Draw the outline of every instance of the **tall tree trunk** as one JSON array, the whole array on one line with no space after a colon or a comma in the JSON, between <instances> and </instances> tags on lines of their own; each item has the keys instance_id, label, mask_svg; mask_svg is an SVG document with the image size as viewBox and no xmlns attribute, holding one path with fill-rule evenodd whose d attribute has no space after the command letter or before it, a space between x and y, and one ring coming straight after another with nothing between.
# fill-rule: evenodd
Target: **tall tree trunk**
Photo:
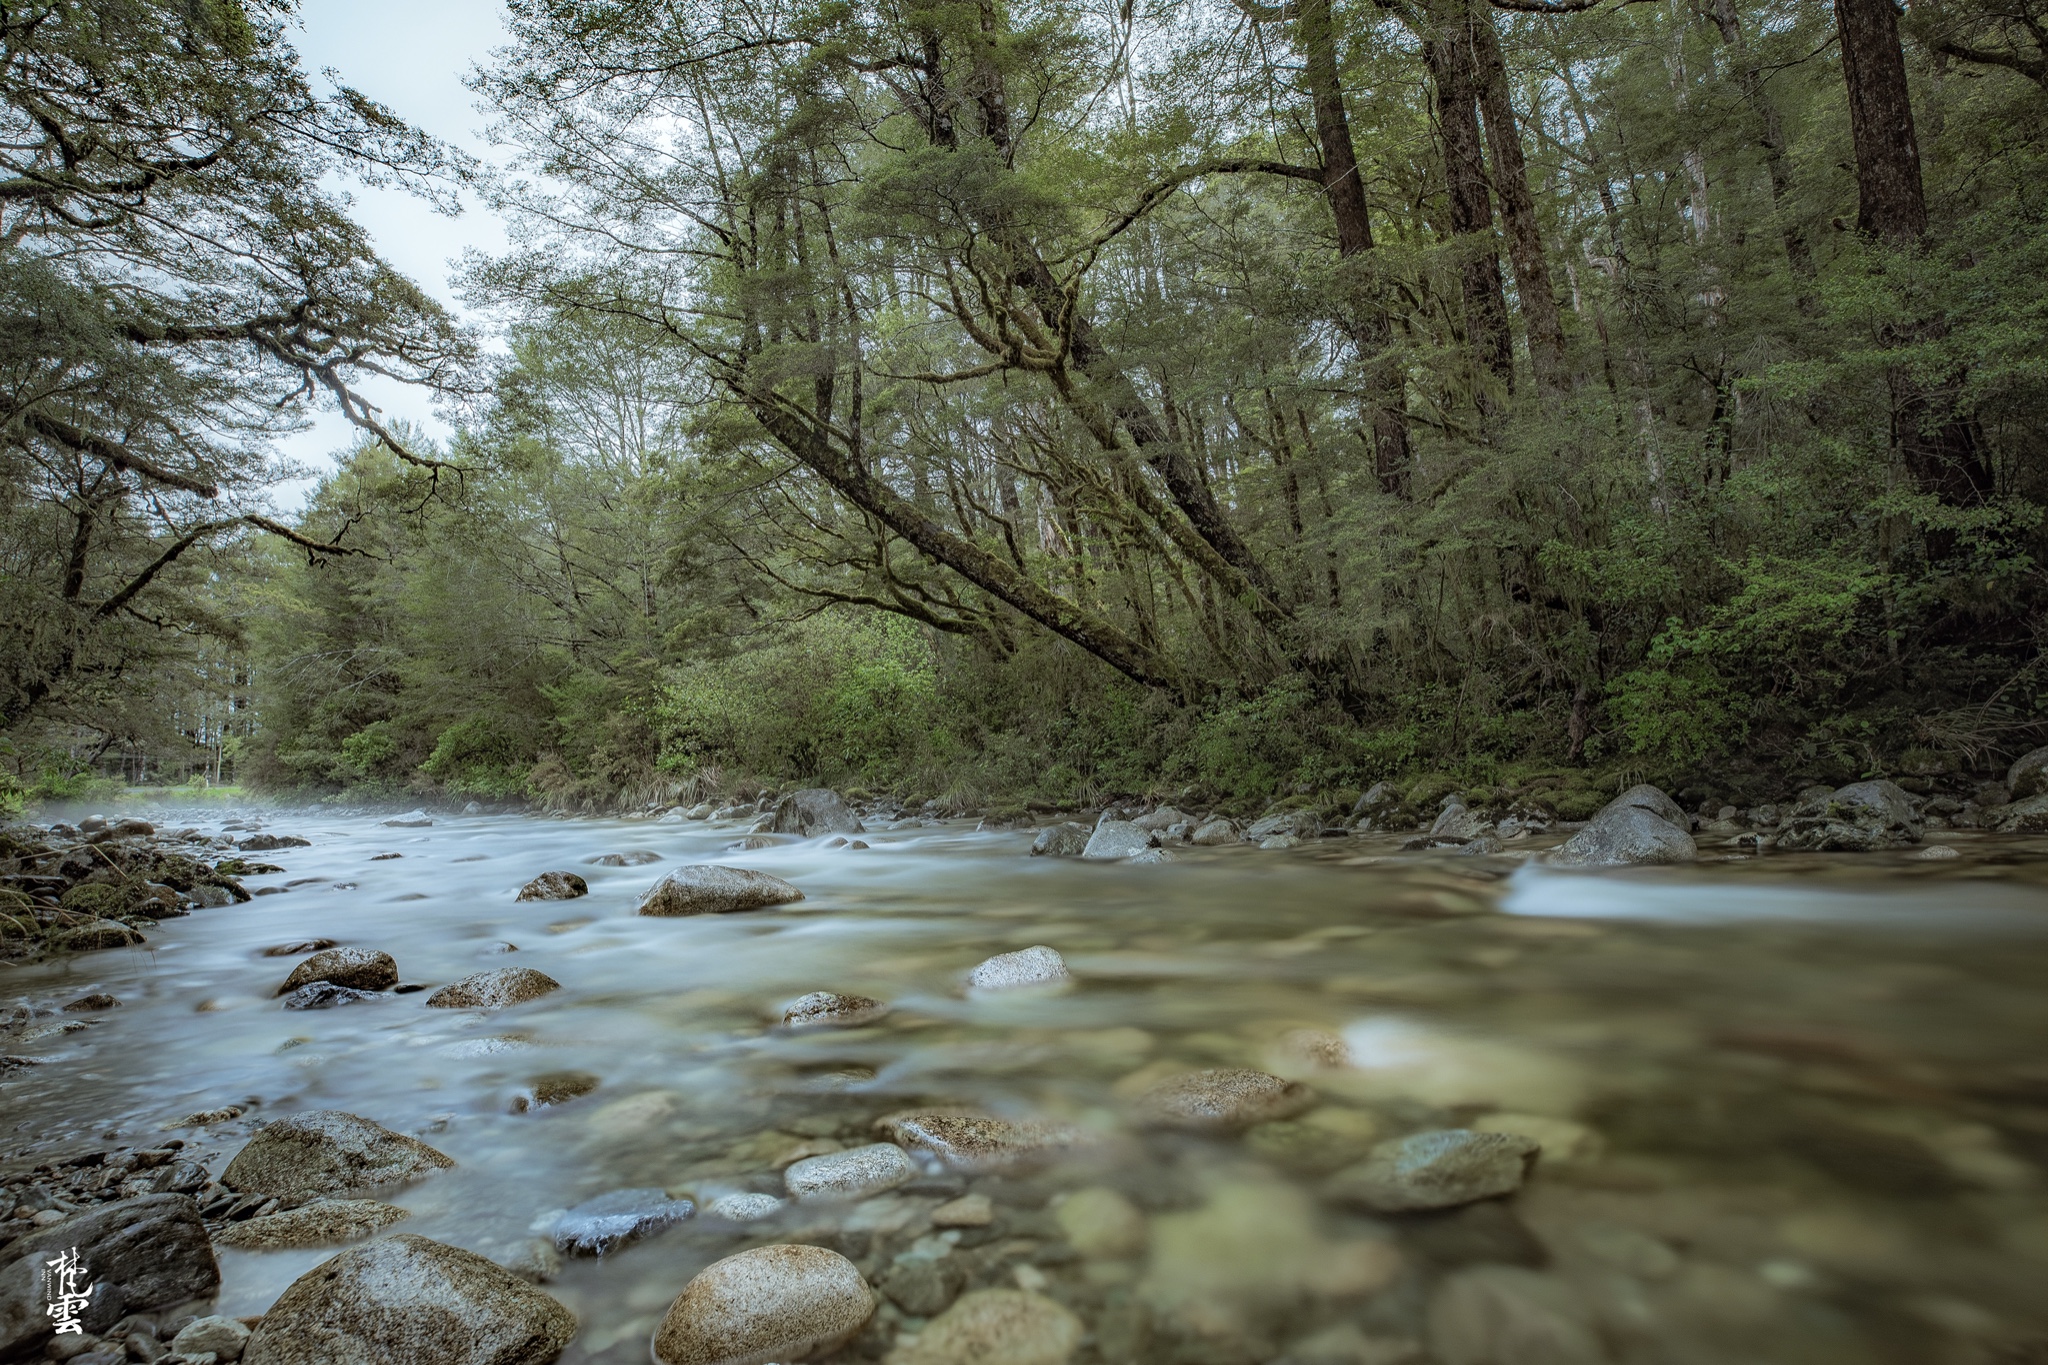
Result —
<instances>
[{"instance_id":1,"label":"tall tree trunk","mask_svg":"<svg viewBox=\"0 0 2048 1365\"><path fill-rule=\"evenodd\" d=\"M1493 237L1491 201L1486 182L1469 28L1456 17L1444 22L1439 16L1424 39L1423 52L1436 87L1436 107L1444 154L1452 236L1461 256L1460 275L1468 343L1479 366L1513 390L1512 344L1497 251ZM1481 407L1490 406L1481 394Z\"/></svg>"},{"instance_id":2,"label":"tall tree trunk","mask_svg":"<svg viewBox=\"0 0 2048 1365\"><path fill-rule=\"evenodd\" d=\"M1810 245L1790 206L1791 182L1785 137L1779 112L1765 85L1761 67L1747 48L1733 0L1714 0L1713 17L1724 43L1735 56L1739 86L1760 121L1759 143L1763 147L1773 208L1779 222L1782 240L1790 267L1803 286L1814 279L1815 271ZM1799 303L1802 312L1810 312L1814 306L1812 295L1803 288Z\"/></svg>"},{"instance_id":3,"label":"tall tree trunk","mask_svg":"<svg viewBox=\"0 0 2048 1365\"><path fill-rule=\"evenodd\" d=\"M1472 42L1478 96L1494 173L1492 182L1500 204L1538 391L1556 393L1569 387L1564 337L1533 197L1529 188L1524 152L1509 89L1506 70L1489 6L1480 3L1470 11L1468 26Z\"/></svg>"}]
</instances>

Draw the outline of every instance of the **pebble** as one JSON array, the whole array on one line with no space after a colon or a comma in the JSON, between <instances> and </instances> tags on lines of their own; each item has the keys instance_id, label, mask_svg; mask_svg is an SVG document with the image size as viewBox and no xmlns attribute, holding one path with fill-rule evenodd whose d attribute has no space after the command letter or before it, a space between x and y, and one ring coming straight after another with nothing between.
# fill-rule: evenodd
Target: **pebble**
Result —
<instances>
[{"instance_id":1,"label":"pebble","mask_svg":"<svg viewBox=\"0 0 2048 1365\"><path fill-rule=\"evenodd\" d=\"M954 1258L934 1259L927 1256L905 1256L897 1260L876 1282L876 1287L903 1312L915 1317L931 1317L943 1311L954 1301L964 1281L965 1272Z\"/></svg>"},{"instance_id":2,"label":"pebble","mask_svg":"<svg viewBox=\"0 0 2048 1365\"><path fill-rule=\"evenodd\" d=\"M647 1188L610 1191L574 1206L557 1219L551 1231L556 1248L572 1255L602 1256L628 1243L689 1219L696 1210L691 1200L671 1198L664 1189Z\"/></svg>"},{"instance_id":3,"label":"pebble","mask_svg":"<svg viewBox=\"0 0 2048 1365\"><path fill-rule=\"evenodd\" d=\"M964 1195L949 1201L932 1210L930 1220L935 1228L976 1228L989 1226L994 1220L993 1204L988 1195L976 1193Z\"/></svg>"},{"instance_id":4,"label":"pebble","mask_svg":"<svg viewBox=\"0 0 2048 1365\"><path fill-rule=\"evenodd\" d=\"M919 1113L893 1116L878 1121L877 1128L905 1148L930 1154L950 1169L966 1173L1011 1172L1038 1165L1085 1142L1085 1134L1070 1125L1047 1122L1016 1122L985 1116L942 1113Z\"/></svg>"},{"instance_id":5,"label":"pebble","mask_svg":"<svg viewBox=\"0 0 2048 1365\"><path fill-rule=\"evenodd\" d=\"M784 1173L785 1185L792 1198L804 1202L858 1199L895 1188L915 1178L916 1170L905 1151L892 1143L878 1143L843 1151L810 1157L791 1164Z\"/></svg>"},{"instance_id":6,"label":"pebble","mask_svg":"<svg viewBox=\"0 0 2048 1365\"><path fill-rule=\"evenodd\" d=\"M214 1235L215 1244L246 1250L276 1250L339 1245L364 1238L409 1217L407 1210L373 1200L355 1199L321 1200L246 1221L224 1223Z\"/></svg>"},{"instance_id":7,"label":"pebble","mask_svg":"<svg viewBox=\"0 0 2048 1365\"><path fill-rule=\"evenodd\" d=\"M395 961L388 953L364 948L333 948L320 951L297 965L277 991L277 995L284 995L306 985L323 982L360 991L373 991L385 989L397 983L399 975Z\"/></svg>"},{"instance_id":8,"label":"pebble","mask_svg":"<svg viewBox=\"0 0 2048 1365\"><path fill-rule=\"evenodd\" d=\"M511 967L476 973L443 987L428 997L426 1005L437 1008L496 1008L530 1001L560 988L560 983L537 970L523 967Z\"/></svg>"},{"instance_id":9,"label":"pebble","mask_svg":"<svg viewBox=\"0 0 2048 1365\"><path fill-rule=\"evenodd\" d=\"M777 1244L753 1249L716 1261L693 1277L668 1309L654 1335L651 1348L655 1365L755 1365L770 1361L799 1361L831 1353L858 1333L875 1311L876 1297L856 1266L843 1255L818 1246Z\"/></svg>"},{"instance_id":10,"label":"pebble","mask_svg":"<svg viewBox=\"0 0 2048 1365\"><path fill-rule=\"evenodd\" d=\"M740 1192L721 1196L707 1205L703 1211L704 1217L738 1223L750 1223L771 1217L785 1208L785 1201L769 1194Z\"/></svg>"},{"instance_id":11,"label":"pebble","mask_svg":"<svg viewBox=\"0 0 2048 1365\"><path fill-rule=\"evenodd\" d=\"M273 1121L251 1138L221 1174L221 1184L238 1192L265 1195L298 1203L320 1196L353 1197L381 1187L411 1182L436 1170L454 1167L453 1160L419 1140L393 1132L367 1119L341 1111L313 1111Z\"/></svg>"},{"instance_id":12,"label":"pebble","mask_svg":"<svg viewBox=\"0 0 2048 1365\"><path fill-rule=\"evenodd\" d=\"M1390 1213L1447 1208L1513 1192L1520 1187L1539 1148L1536 1141L1516 1133L1480 1133L1462 1128L1424 1132L1377 1145L1365 1162L1340 1173L1330 1181L1329 1192L1333 1198L1362 1205L1375 1212Z\"/></svg>"},{"instance_id":13,"label":"pebble","mask_svg":"<svg viewBox=\"0 0 2048 1365\"><path fill-rule=\"evenodd\" d=\"M1061 954L1049 947L1039 945L990 957L979 964L968 974L967 983L970 990L987 992L1023 988L1046 987L1064 984L1072 980Z\"/></svg>"},{"instance_id":14,"label":"pebble","mask_svg":"<svg viewBox=\"0 0 2048 1365\"><path fill-rule=\"evenodd\" d=\"M881 1002L862 996L819 991L809 993L786 1004L781 1011L781 1021L786 1027L797 1028L823 1025L850 1026L867 1023L880 1018L888 1012L888 1007Z\"/></svg>"},{"instance_id":15,"label":"pebble","mask_svg":"<svg viewBox=\"0 0 2048 1365\"><path fill-rule=\"evenodd\" d=\"M1043 1294L1007 1289L981 1289L963 1295L912 1339L900 1345L887 1358L888 1365L1068 1365L1083 1337L1083 1324L1070 1310Z\"/></svg>"},{"instance_id":16,"label":"pebble","mask_svg":"<svg viewBox=\"0 0 2048 1365\"><path fill-rule=\"evenodd\" d=\"M666 875L647 893L636 913L645 916L668 917L753 910L803 900L803 893L792 884L764 872L706 864L684 866Z\"/></svg>"},{"instance_id":17,"label":"pebble","mask_svg":"<svg viewBox=\"0 0 2048 1365\"><path fill-rule=\"evenodd\" d=\"M580 875L565 871L547 871L532 879L521 888L515 899L519 902L539 902L575 899L588 894L588 882Z\"/></svg>"},{"instance_id":18,"label":"pebble","mask_svg":"<svg viewBox=\"0 0 2048 1365\"><path fill-rule=\"evenodd\" d=\"M172 1350L182 1355L191 1356L210 1352L220 1361L234 1361L240 1358L252 1333L250 1328L234 1318L218 1315L210 1315L198 1318L182 1327L175 1335L171 1343Z\"/></svg>"},{"instance_id":19,"label":"pebble","mask_svg":"<svg viewBox=\"0 0 2048 1365\"><path fill-rule=\"evenodd\" d=\"M1507 1266L1481 1266L1457 1272L1439 1285L1427 1308L1427 1339L1431 1357L1443 1365L1596 1365L1609 1359L1573 1289L1562 1281L1529 1269Z\"/></svg>"},{"instance_id":20,"label":"pebble","mask_svg":"<svg viewBox=\"0 0 2048 1365\"><path fill-rule=\"evenodd\" d=\"M1195 1131L1234 1132L1261 1123L1293 1117L1311 1107L1317 1097L1304 1085L1252 1069L1208 1069L1166 1079L1147 1090L1138 1098L1141 1115L1152 1124Z\"/></svg>"},{"instance_id":21,"label":"pebble","mask_svg":"<svg viewBox=\"0 0 2048 1365\"><path fill-rule=\"evenodd\" d=\"M1114 1260L1135 1257L1146 1248L1147 1224L1144 1214L1123 1194L1105 1187L1091 1187L1069 1192L1054 1207L1054 1217L1065 1237L1085 1258Z\"/></svg>"}]
</instances>

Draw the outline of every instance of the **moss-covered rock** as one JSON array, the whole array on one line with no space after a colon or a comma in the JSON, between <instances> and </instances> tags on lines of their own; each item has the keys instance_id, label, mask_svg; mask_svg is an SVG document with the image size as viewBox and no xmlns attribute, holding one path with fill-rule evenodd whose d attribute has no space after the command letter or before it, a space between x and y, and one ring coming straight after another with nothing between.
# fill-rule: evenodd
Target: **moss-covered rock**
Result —
<instances>
[{"instance_id":1,"label":"moss-covered rock","mask_svg":"<svg viewBox=\"0 0 2048 1365\"><path fill-rule=\"evenodd\" d=\"M132 908L135 898L123 885L112 883L87 883L70 887L60 896L60 903L65 909L101 918L114 919L126 914Z\"/></svg>"}]
</instances>

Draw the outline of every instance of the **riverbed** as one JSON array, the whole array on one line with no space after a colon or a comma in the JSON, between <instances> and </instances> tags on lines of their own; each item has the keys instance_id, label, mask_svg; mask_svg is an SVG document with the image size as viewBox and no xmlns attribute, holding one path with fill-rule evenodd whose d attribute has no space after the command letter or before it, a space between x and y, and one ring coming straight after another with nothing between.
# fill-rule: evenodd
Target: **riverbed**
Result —
<instances>
[{"instance_id":1,"label":"riverbed","mask_svg":"<svg viewBox=\"0 0 2048 1365\"><path fill-rule=\"evenodd\" d=\"M1338 1365L1485 1362L2040 1362L2048 1345L2048 843L2014 836L1930 833L1959 852L1742 857L1718 848L1690 867L1569 875L1520 860L1399 852L1396 837L1327 840L1283 852L1189 849L1148 867L1027 857L1032 834L932 821L870 830L863 849L792 838L737 852L738 823L436 815L430 828L389 828L379 815L269 809L156 812L160 826L250 821L312 842L258 855L285 870L245 879L256 898L158 924L147 945L4 970L0 994L42 1008L101 991L121 1001L83 1028L18 1047L43 1063L5 1078L0 1149L10 1167L176 1135L215 1175L260 1123L308 1110L345 1110L432 1144L456 1166L382 1197L410 1212L396 1228L513 1261L568 1207L613 1189L658 1187L701 1204L729 1192L779 1193L790 1160L874 1141L877 1118L917 1106L1059 1122L1089 1136L1069 1158L1021 1175L936 1174L855 1206L798 1206L743 1228L696 1218L598 1258L569 1257L545 1287L580 1319L565 1362L642 1361L661 1313L698 1268L742 1248L793 1239L835 1246L878 1282L906 1258L958 1259L951 1287L1020 1286L1058 1299L1085 1325L1078 1361ZM1530 1134L1545 1148L1519 1194L1427 1218L1374 1216L1326 1196L1328 1179L1379 1141L1446 1126ZM341 1009L286 1011L275 994L296 959L264 950L318 938L391 953L405 985L437 986L489 967L531 966L562 984L542 999L496 1011L426 1008L426 992L388 993ZM1256 1068L1309 1086L1315 1108L1241 1133L1194 1135L1143 1126L1133 1104L1150 1083L1198 1068ZM797 885L803 901L752 913L650 919L634 908L665 871L701 861L759 869ZM256 1315L331 1249L221 1252L221 1313ZM1066 991L969 995L963 976L988 956L1041 944L1062 954L1075 981ZM874 997L889 1013L853 1029L784 1029L781 1006L820 989ZM924 1320L889 1300L847 1358L880 1358ZM931 1211L971 1192L990 1195L995 1221L944 1236ZM519 887L548 869L587 878L585 898L520 903ZM1076 1194L1116 1225L1106 1234L1071 1213ZM660 859L617 868L591 859L639 850ZM240 1118L179 1128L181 1118L231 1107Z\"/></svg>"}]
</instances>

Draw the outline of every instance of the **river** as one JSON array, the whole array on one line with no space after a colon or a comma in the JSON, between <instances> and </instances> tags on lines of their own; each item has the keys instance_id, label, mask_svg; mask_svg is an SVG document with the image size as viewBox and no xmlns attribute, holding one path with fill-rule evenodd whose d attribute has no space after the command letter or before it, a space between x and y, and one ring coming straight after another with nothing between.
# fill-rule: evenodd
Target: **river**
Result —
<instances>
[{"instance_id":1,"label":"river","mask_svg":"<svg viewBox=\"0 0 2048 1365\"><path fill-rule=\"evenodd\" d=\"M4 970L5 997L45 1008L97 991L122 1001L87 1027L24 1047L44 1062L0 1089L8 1166L179 1135L215 1175L260 1122L306 1110L343 1109L433 1144L457 1165L385 1197L411 1214L397 1229L511 1259L568 1206L613 1189L655 1187L702 1202L731 1191L778 1193L790 1158L873 1141L877 1117L939 1105L1073 1124L1092 1138L1083 1155L1030 1174L930 1180L836 1211L797 1208L747 1228L690 1220L601 1258L570 1258L546 1287L581 1320L565 1362L643 1361L660 1314L699 1267L741 1248L789 1238L829 1241L876 1279L907 1255L958 1258L954 1284L1036 1288L1072 1308L1088 1330L1078 1361L1393 1363L1432 1339L1448 1364L1557 1365L1580 1357L1649 1362L2039 1362L2048 1350L2048 851L2025 838L1942 833L1957 859L1880 854L1765 857L1593 876L1494 860L1397 853L1395 838L1332 840L1286 852L1187 850L1166 866L1097 865L1028 856L1029 832L978 832L966 821L874 830L862 850L791 839L736 853L734 823L441 815L430 828L387 828L376 815L264 808L156 812L161 825L257 821L311 845L255 855L287 869L246 883L290 889L161 923L147 945ZM1378 1217L1324 1197L1326 1179L1381 1140L1454 1125L1532 1134L1546 1150L1514 1199L1427 1217ZM274 997L294 960L264 950L316 938L390 952L404 982L434 986L507 963L543 970L562 989L500 1012L430 1009L416 992L320 1011L285 1011ZM1317 1107L1240 1135L1164 1133L1133 1122L1133 1097L1160 1077L1212 1067L1255 1067L1306 1083ZM802 902L745 914L641 918L637 900L666 870L699 861L758 868L800 886ZM328 1250L221 1251L221 1313L257 1315ZM1066 992L968 996L962 976L992 953L1050 945L1076 978ZM884 1000L888 1015L858 1028L789 1031L776 1022L783 1002L822 989ZM993 1197L994 1230L936 1235L930 1210L971 1190ZM1430 1323L1432 1297L1459 1275L1495 1326ZM552 868L587 877L591 894L568 902L516 903L520 885ZM856 1349L875 1355L920 1321L892 1302ZM222 1125L170 1129L184 1115L234 1106L246 1113ZM1059 1215L1078 1190L1110 1226ZM616 868L589 860L636 849L661 860Z\"/></svg>"}]
</instances>

